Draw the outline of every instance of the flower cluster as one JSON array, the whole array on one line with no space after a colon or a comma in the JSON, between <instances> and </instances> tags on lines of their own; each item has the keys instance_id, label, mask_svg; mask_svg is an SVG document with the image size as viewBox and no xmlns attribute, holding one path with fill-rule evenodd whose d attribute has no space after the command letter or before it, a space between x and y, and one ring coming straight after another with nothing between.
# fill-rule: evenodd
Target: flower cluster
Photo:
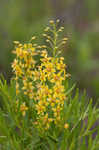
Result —
<instances>
[{"instance_id":1,"label":"flower cluster","mask_svg":"<svg viewBox=\"0 0 99 150\"><path fill-rule=\"evenodd\" d=\"M50 123L53 122L56 124L58 124L61 119L61 112L63 108L64 102L65 98L66 99L64 86L63 85L63 81L64 81L66 77L65 68L65 64L63 62L63 57L58 58L50 57L47 56L47 52L43 50L41 55L44 57L41 60L41 64L38 69L40 74L40 82L38 86L38 89L36 97L37 105L36 103L37 114L39 115L39 119L41 119L47 115L49 117L50 121ZM48 125L47 126L48 128Z\"/></svg>"},{"instance_id":2,"label":"flower cluster","mask_svg":"<svg viewBox=\"0 0 99 150\"><path fill-rule=\"evenodd\" d=\"M50 43L52 51L52 56L49 56L45 45L41 46L34 46L37 44L32 44L32 42L27 44L23 44L23 45L16 41L14 42L16 46L15 51L13 51L16 55L16 57L12 65L13 70L15 74L16 86L17 107L20 107L19 111L21 112L23 116L25 116L27 111L29 111L29 107L30 100L33 107L30 107L35 110L36 114L35 120L34 118L33 121L33 125L37 127L42 129L44 126L46 130L50 128L51 124L56 124L54 125L59 126L61 121L62 121L62 116L61 114L63 110L64 106L64 102L66 99L64 84L64 80L66 79L66 66L64 63L64 58L58 56L59 52L58 49L61 44L65 44L67 40L67 38L62 39L62 41L60 45L57 41L58 37L58 32L61 32L63 29L63 27L57 30L54 21L50 21L51 27L52 28L46 27L45 32L50 31L54 34L52 39L50 35L44 34L43 34L47 39L46 41ZM25 96L25 99L20 100L20 96L21 94ZM38 51L38 48L41 48L41 51ZM32 41L36 38L32 37ZM38 58L38 60L36 56L40 56ZM58 20L57 23L59 22Z\"/></svg>"}]
</instances>

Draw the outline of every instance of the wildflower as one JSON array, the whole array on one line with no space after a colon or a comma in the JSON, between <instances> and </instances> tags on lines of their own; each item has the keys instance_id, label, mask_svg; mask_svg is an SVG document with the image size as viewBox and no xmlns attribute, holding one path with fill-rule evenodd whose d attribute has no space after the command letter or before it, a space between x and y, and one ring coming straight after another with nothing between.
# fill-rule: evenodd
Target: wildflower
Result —
<instances>
[{"instance_id":1,"label":"wildflower","mask_svg":"<svg viewBox=\"0 0 99 150\"><path fill-rule=\"evenodd\" d=\"M49 104L50 102L51 107L54 107L56 103L56 98L52 97L50 97L49 99L48 97Z\"/></svg>"},{"instance_id":2,"label":"wildflower","mask_svg":"<svg viewBox=\"0 0 99 150\"><path fill-rule=\"evenodd\" d=\"M49 21L50 24L54 24L54 21L52 20Z\"/></svg>"},{"instance_id":3,"label":"wildflower","mask_svg":"<svg viewBox=\"0 0 99 150\"><path fill-rule=\"evenodd\" d=\"M69 128L69 124L65 123L64 126L65 129L68 129Z\"/></svg>"},{"instance_id":4,"label":"wildflower","mask_svg":"<svg viewBox=\"0 0 99 150\"><path fill-rule=\"evenodd\" d=\"M45 125L45 129L48 130L50 126L50 124L53 120L53 119L48 117L48 112L43 118L43 124Z\"/></svg>"},{"instance_id":5,"label":"wildflower","mask_svg":"<svg viewBox=\"0 0 99 150\"><path fill-rule=\"evenodd\" d=\"M63 83L67 76L66 70L66 66L64 63L64 58L62 57L58 57L58 56L61 51L59 49L59 45L58 47L59 42L57 42L58 36L58 32L63 30L62 26L58 31L57 26L54 32L52 31L55 27L51 25L55 25L53 20L50 21L51 28L47 27L45 30L46 32L49 31L53 32L54 34L54 35L51 39L51 34L47 35L48 34L43 34L43 35L46 39L46 41L50 43L52 51L50 58L47 51L47 46L45 45L39 46L36 44L29 43L27 44L21 44L17 42L14 42L17 44L14 53L16 54L16 58L13 63L12 66L15 75L16 87L16 93L18 100L18 104L22 104L20 106L20 110L23 116L25 116L26 112L29 108L26 106L30 105L30 102L32 102L32 107L31 107L36 114L34 120L34 125L38 128L42 129L44 128L44 126L47 131L50 127L52 122L53 122L53 124L57 126L61 124L62 118L61 113L64 108L64 102L66 98L65 93L65 89ZM23 96L27 98L32 101L26 101L22 103L18 96L19 92L20 94L22 92ZM67 40L67 38L63 38L62 43L59 44L65 44ZM38 58L38 60L35 56L41 55ZM32 40L36 39L33 36L31 40ZM55 22L57 23L60 21L58 20ZM38 51L35 50L38 49Z\"/></svg>"},{"instance_id":6,"label":"wildflower","mask_svg":"<svg viewBox=\"0 0 99 150\"><path fill-rule=\"evenodd\" d=\"M26 112L28 109L29 108L25 105L25 101L20 107L20 111L21 111L23 116L25 116Z\"/></svg>"},{"instance_id":7,"label":"wildflower","mask_svg":"<svg viewBox=\"0 0 99 150\"><path fill-rule=\"evenodd\" d=\"M55 21L58 23L61 21L58 19Z\"/></svg>"},{"instance_id":8,"label":"wildflower","mask_svg":"<svg viewBox=\"0 0 99 150\"><path fill-rule=\"evenodd\" d=\"M40 72L36 70L31 73L34 75L34 81L39 80L40 76Z\"/></svg>"},{"instance_id":9,"label":"wildflower","mask_svg":"<svg viewBox=\"0 0 99 150\"><path fill-rule=\"evenodd\" d=\"M66 44L66 41L62 41L62 44Z\"/></svg>"},{"instance_id":10,"label":"wildflower","mask_svg":"<svg viewBox=\"0 0 99 150\"><path fill-rule=\"evenodd\" d=\"M15 72L17 76L21 76L23 72L22 71L21 67L18 65L16 65L15 68Z\"/></svg>"},{"instance_id":11,"label":"wildflower","mask_svg":"<svg viewBox=\"0 0 99 150\"><path fill-rule=\"evenodd\" d=\"M48 40L47 38L46 42L50 42L49 38Z\"/></svg>"},{"instance_id":12,"label":"wildflower","mask_svg":"<svg viewBox=\"0 0 99 150\"><path fill-rule=\"evenodd\" d=\"M16 59L15 58L12 64L12 67L15 72L15 69L18 63L18 60Z\"/></svg>"},{"instance_id":13,"label":"wildflower","mask_svg":"<svg viewBox=\"0 0 99 150\"><path fill-rule=\"evenodd\" d=\"M44 106L42 101L40 101L36 106L37 114L39 115L40 114L44 114L45 110L46 112L46 107Z\"/></svg>"},{"instance_id":14,"label":"wildflower","mask_svg":"<svg viewBox=\"0 0 99 150\"><path fill-rule=\"evenodd\" d=\"M34 35L31 39L31 40L35 40L36 38Z\"/></svg>"},{"instance_id":15,"label":"wildflower","mask_svg":"<svg viewBox=\"0 0 99 150\"><path fill-rule=\"evenodd\" d=\"M19 90L19 85L17 81L16 84L16 95L18 95L20 91Z\"/></svg>"},{"instance_id":16,"label":"wildflower","mask_svg":"<svg viewBox=\"0 0 99 150\"><path fill-rule=\"evenodd\" d=\"M65 71L65 69L66 65L64 64L62 60L59 61L61 62L57 63L57 69L61 71Z\"/></svg>"},{"instance_id":17,"label":"wildflower","mask_svg":"<svg viewBox=\"0 0 99 150\"><path fill-rule=\"evenodd\" d=\"M44 29L45 32L49 31L50 28L48 27L46 27L45 31Z\"/></svg>"},{"instance_id":18,"label":"wildflower","mask_svg":"<svg viewBox=\"0 0 99 150\"><path fill-rule=\"evenodd\" d=\"M42 45L41 48L47 48L47 46L46 45Z\"/></svg>"},{"instance_id":19,"label":"wildflower","mask_svg":"<svg viewBox=\"0 0 99 150\"><path fill-rule=\"evenodd\" d=\"M47 63L46 65L45 63L46 70L45 68L45 72L49 73L48 72L52 73L50 72L55 72L55 70L52 63Z\"/></svg>"},{"instance_id":20,"label":"wildflower","mask_svg":"<svg viewBox=\"0 0 99 150\"><path fill-rule=\"evenodd\" d=\"M46 35L48 34L43 34L44 37L48 36Z\"/></svg>"},{"instance_id":21,"label":"wildflower","mask_svg":"<svg viewBox=\"0 0 99 150\"><path fill-rule=\"evenodd\" d=\"M19 41L13 41L14 44L19 44Z\"/></svg>"},{"instance_id":22,"label":"wildflower","mask_svg":"<svg viewBox=\"0 0 99 150\"><path fill-rule=\"evenodd\" d=\"M46 80L46 76L45 72L41 72L40 74L40 78L41 82L47 81Z\"/></svg>"},{"instance_id":23,"label":"wildflower","mask_svg":"<svg viewBox=\"0 0 99 150\"><path fill-rule=\"evenodd\" d=\"M57 74L55 74L54 72L53 77L51 80L52 83L59 82L63 82L61 81L65 78L62 77L60 72Z\"/></svg>"},{"instance_id":24,"label":"wildflower","mask_svg":"<svg viewBox=\"0 0 99 150\"><path fill-rule=\"evenodd\" d=\"M43 57L47 57L47 50L46 52L45 50L41 52L41 56Z\"/></svg>"},{"instance_id":25,"label":"wildflower","mask_svg":"<svg viewBox=\"0 0 99 150\"><path fill-rule=\"evenodd\" d=\"M61 93L64 92L64 86L59 83L61 82L57 82L57 83L53 88L54 91L56 95Z\"/></svg>"},{"instance_id":26,"label":"wildflower","mask_svg":"<svg viewBox=\"0 0 99 150\"><path fill-rule=\"evenodd\" d=\"M63 41L67 41L69 39L67 38L63 38Z\"/></svg>"}]
</instances>

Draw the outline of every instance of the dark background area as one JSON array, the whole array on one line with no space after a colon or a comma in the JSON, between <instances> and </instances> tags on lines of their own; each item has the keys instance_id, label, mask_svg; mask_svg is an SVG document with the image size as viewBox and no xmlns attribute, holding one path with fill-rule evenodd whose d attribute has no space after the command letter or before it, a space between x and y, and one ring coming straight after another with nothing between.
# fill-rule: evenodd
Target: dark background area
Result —
<instances>
[{"instance_id":1,"label":"dark background area","mask_svg":"<svg viewBox=\"0 0 99 150\"><path fill-rule=\"evenodd\" d=\"M13 49L13 40L17 40L22 42L29 41L33 35L38 36L38 42L40 43L44 42L42 35L45 27L50 19L61 19L61 25L65 27L65 31L64 31L63 35L69 38L67 45L64 49L63 54L65 57L66 64L68 65L68 71L71 75L71 79L70 79L73 84L75 81L82 92L84 88L86 89L89 97L98 98L99 96L99 0L42 0L0 0L0 73L2 73L9 82L12 74L11 69L11 63L14 57L11 52Z\"/></svg>"}]
</instances>

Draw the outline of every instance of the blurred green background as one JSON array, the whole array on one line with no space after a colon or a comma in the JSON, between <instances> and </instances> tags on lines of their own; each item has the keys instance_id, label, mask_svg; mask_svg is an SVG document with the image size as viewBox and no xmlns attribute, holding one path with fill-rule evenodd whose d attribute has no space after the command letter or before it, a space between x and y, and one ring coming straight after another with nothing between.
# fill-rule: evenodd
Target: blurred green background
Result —
<instances>
[{"instance_id":1,"label":"blurred green background","mask_svg":"<svg viewBox=\"0 0 99 150\"><path fill-rule=\"evenodd\" d=\"M89 97L90 96L95 98L99 98L99 0L43 0L0 0L0 73L2 73L9 82L12 74L11 71L11 63L13 59L11 52L13 48L13 40L17 40L22 42L27 41L34 35L38 36L40 43L44 42L42 38L42 35L44 28L50 19L61 19L61 25L65 27L64 36L68 36L69 40L67 46L65 47L63 55L65 56L66 63L68 66L68 72L72 75L70 80L77 83L77 85L81 90L86 89Z\"/></svg>"}]
</instances>

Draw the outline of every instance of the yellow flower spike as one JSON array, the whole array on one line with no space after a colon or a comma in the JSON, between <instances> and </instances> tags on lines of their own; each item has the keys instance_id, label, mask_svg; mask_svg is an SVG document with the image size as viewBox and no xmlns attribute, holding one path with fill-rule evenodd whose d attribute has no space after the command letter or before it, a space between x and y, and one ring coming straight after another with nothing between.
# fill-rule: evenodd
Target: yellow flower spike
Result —
<instances>
[{"instance_id":1,"label":"yellow flower spike","mask_svg":"<svg viewBox=\"0 0 99 150\"><path fill-rule=\"evenodd\" d=\"M62 109L63 110L64 106L64 102L66 98L65 93L65 89L63 84L63 80L65 80L67 76L67 74L65 70L66 69L66 65L64 63L64 58L62 57L58 57L59 53L61 53L60 49L59 49L62 44L62 43L59 43L58 34L59 30L63 32L63 27L61 27L58 31L57 26L58 22L59 24L59 20L57 20L55 25L53 20L50 21L51 28L49 27L48 27L44 30L47 32L51 31L51 34L47 35L48 34L43 34L43 35L49 43L52 50L51 57L49 57L46 45L39 46L36 44L32 44L32 42L31 41L35 39L33 36L30 42L31 43L25 44L17 44L16 42L14 54L15 53L16 54L16 58L13 63L12 65L13 71L15 75L16 85L16 94L18 94L22 89L23 94L27 96L29 100L33 100L33 107L31 108L35 109L36 115L35 121L36 123L35 127L42 130L45 126L46 131L50 128L52 121L54 125L58 126L58 124L61 124L61 119L62 121L61 114ZM25 116L26 112L28 109L24 102L20 107L20 110L23 116ZM67 42L67 38L63 38L62 41L65 45L65 42ZM39 56L41 57L36 58L35 55ZM18 82L21 81L23 82Z\"/></svg>"}]
</instances>

